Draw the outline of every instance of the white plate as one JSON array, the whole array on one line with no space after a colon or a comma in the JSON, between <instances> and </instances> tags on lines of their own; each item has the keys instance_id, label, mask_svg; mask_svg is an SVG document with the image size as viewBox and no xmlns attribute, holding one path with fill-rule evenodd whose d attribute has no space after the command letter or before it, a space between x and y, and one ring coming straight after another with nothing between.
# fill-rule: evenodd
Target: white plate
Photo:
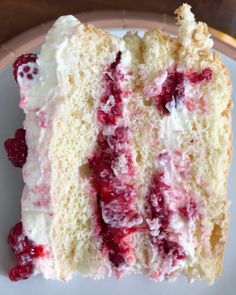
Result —
<instances>
[{"instance_id":1,"label":"white plate","mask_svg":"<svg viewBox=\"0 0 236 295\"><path fill-rule=\"evenodd\" d=\"M14 263L14 258L6 242L6 238L10 227L16 223L20 218L20 200L23 184L21 174L21 170L13 167L7 159L3 144L5 139L12 136L17 128L21 127L24 117L22 111L18 108L19 92L18 86L13 79L11 65L9 64L4 67L0 73L0 181L0 268L0 294L16 295L23 295L32 294L37 295L48 294L53 295L68 294L72 295L83 294L91 295L89 294L104 295L109 294L116 295L120 294L135 295L152 295L156 294L161 295L190 295L223 295L221 294L231 295L236 294L236 281L235 277L236 269L236 211L235 202L232 202L230 211L231 215L231 220L226 249L222 276L213 286L209 286L204 282L196 282L192 284L187 283L186 279L180 277L175 283L164 282L160 283L156 283L140 275L134 276L127 276L119 280L115 279L108 279L97 281L90 279L77 276L67 284L59 282L43 280L41 276L33 277L25 281L20 281L16 283L11 282L7 276L7 271ZM230 72L234 87L233 97L236 97L236 61L222 54L222 58ZM231 200L236 196L235 182L233 176L236 172L236 160L234 156L229 179L229 190L228 195ZM117 35L121 36L127 31L124 29L115 29L113 28L108 30ZM233 119L233 123L234 135L236 131L236 123ZM236 139L234 137L234 151L236 147ZM234 108L233 116L235 119L236 115ZM142 35L144 30L139 30ZM1 57L0 59L0 70L1 68Z\"/></svg>"}]
</instances>

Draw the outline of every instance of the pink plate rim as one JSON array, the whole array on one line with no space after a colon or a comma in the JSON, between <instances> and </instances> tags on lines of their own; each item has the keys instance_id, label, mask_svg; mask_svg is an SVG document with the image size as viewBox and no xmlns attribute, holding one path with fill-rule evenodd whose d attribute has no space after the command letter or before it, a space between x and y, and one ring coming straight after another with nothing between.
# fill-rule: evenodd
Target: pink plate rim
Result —
<instances>
[{"instance_id":1,"label":"pink plate rim","mask_svg":"<svg viewBox=\"0 0 236 295\"><path fill-rule=\"evenodd\" d=\"M98 27L106 29L111 28L149 29L157 27L171 34L177 34L177 27L174 21L174 18L164 14L137 12L119 11L93 11L95 12L79 13L74 15L83 22L91 23ZM45 36L47 32L53 24L54 20L53 20L35 27L17 36L4 44L0 46L0 71L13 62L16 57L24 53L30 52L41 46L44 41ZM226 34L212 28L209 29L213 37L214 41L214 48L236 61L236 39Z\"/></svg>"}]
</instances>

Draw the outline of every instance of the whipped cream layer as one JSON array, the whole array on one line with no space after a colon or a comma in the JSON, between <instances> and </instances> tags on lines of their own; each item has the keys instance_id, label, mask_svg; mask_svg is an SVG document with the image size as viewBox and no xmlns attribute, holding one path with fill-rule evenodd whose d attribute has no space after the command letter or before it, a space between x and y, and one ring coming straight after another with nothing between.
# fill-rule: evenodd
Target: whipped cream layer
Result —
<instances>
[{"instance_id":1,"label":"whipped cream layer","mask_svg":"<svg viewBox=\"0 0 236 295\"><path fill-rule=\"evenodd\" d=\"M49 256L35 260L35 272L42 272L46 278L55 278L53 256L51 249L50 229L54 213L53 205L54 197L51 193L51 184L53 176L49 154L50 141L53 136L54 132L59 132L53 126L54 115L57 110L63 103L70 90L70 85L68 79L68 72L76 72L75 63L76 57L73 55L72 48L73 37L81 23L72 16L66 16L58 19L47 35L45 44L42 47L37 63L39 74L32 80L19 80L21 98L20 105L23 109L26 115L24 126L26 130L26 140L28 147L28 154L27 161L23 168L23 176L25 184L22 199L22 219L25 233L34 243L43 245L49 250Z\"/></svg>"}]
</instances>

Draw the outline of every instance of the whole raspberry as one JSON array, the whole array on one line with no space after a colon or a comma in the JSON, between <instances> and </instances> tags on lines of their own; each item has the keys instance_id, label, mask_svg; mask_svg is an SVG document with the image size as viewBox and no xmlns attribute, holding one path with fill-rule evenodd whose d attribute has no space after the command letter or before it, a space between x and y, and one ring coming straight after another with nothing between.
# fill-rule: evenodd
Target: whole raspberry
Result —
<instances>
[{"instance_id":1,"label":"whole raspberry","mask_svg":"<svg viewBox=\"0 0 236 295\"><path fill-rule=\"evenodd\" d=\"M8 243L14 253L16 257L16 264L9 272L9 277L11 281L16 281L29 278L32 274L34 270L34 259L42 257L46 255L46 251L43 245L35 245L33 241L32 241L24 234L22 222L18 222L18 223L14 225L11 229L7 238Z\"/></svg>"},{"instance_id":2,"label":"whole raspberry","mask_svg":"<svg viewBox=\"0 0 236 295\"><path fill-rule=\"evenodd\" d=\"M37 59L37 55L35 54L29 53L31 54L25 54L18 57L13 64L13 75L17 83L18 82L19 75L22 79L24 78L28 80L32 80L34 77L34 76L38 74L38 69L37 65L33 66L32 67L32 63L35 63Z\"/></svg>"},{"instance_id":3,"label":"whole raspberry","mask_svg":"<svg viewBox=\"0 0 236 295\"><path fill-rule=\"evenodd\" d=\"M27 279L32 275L34 268L33 264L31 262L30 264L22 265L17 265L15 266L10 270L8 275L11 281L16 281L20 280Z\"/></svg>"},{"instance_id":4,"label":"whole raspberry","mask_svg":"<svg viewBox=\"0 0 236 295\"><path fill-rule=\"evenodd\" d=\"M15 136L16 137L7 139L4 144L5 149L7 152L8 159L12 162L12 164L16 167L22 168L26 161L28 149L26 144L25 137L25 130L22 128L19 129L17 129L15 133Z\"/></svg>"}]
</instances>

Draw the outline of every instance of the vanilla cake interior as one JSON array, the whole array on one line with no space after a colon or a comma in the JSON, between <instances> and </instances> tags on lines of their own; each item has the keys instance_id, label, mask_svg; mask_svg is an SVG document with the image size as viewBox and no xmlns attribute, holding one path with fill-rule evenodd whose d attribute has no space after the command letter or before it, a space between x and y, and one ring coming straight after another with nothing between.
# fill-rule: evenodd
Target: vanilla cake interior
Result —
<instances>
[{"instance_id":1,"label":"vanilla cake interior","mask_svg":"<svg viewBox=\"0 0 236 295\"><path fill-rule=\"evenodd\" d=\"M32 260L31 274L41 273L47 279L69 280L75 272L95 279L113 275L117 277L132 273L142 273L155 280L171 280L182 274L191 280L202 279L210 283L221 274L228 223L227 177L231 156L231 85L228 72L217 53L212 50L213 43L205 23L196 22L189 5L184 4L176 10L179 29L178 37L172 37L157 29L147 31L141 39L136 32L129 32L121 39L89 24L82 24L73 16L60 17L46 36L46 40L37 59L20 65L16 72L21 95L20 105L25 113L24 126L28 151L26 162L23 167L24 189L22 199L22 233L35 245L41 245L44 250ZM23 75L25 65L35 68L33 79Z\"/></svg>"}]
</instances>

